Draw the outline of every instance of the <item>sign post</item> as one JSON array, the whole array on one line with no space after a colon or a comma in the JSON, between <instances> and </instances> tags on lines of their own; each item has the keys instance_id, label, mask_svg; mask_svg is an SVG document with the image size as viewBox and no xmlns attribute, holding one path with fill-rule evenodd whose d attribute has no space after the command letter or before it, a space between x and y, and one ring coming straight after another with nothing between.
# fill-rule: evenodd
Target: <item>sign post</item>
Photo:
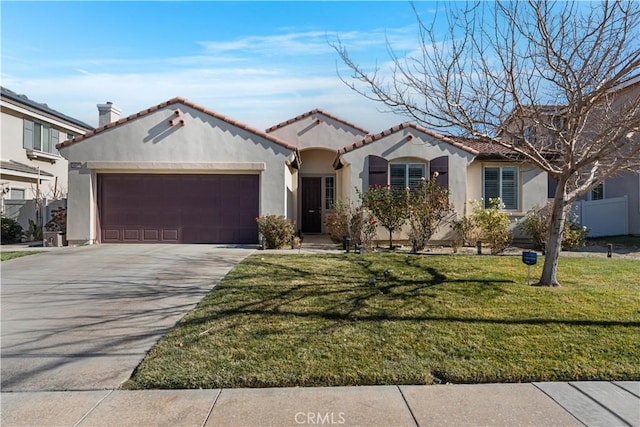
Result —
<instances>
[{"instance_id":1,"label":"sign post","mask_svg":"<svg viewBox=\"0 0 640 427\"><path fill-rule=\"evenodd\" d=\"M536 264L537 262L537 253L532 251L523 251L522 254L522 262L528 266L527 283L530 287L530 268L531 266Z\"/></svg>"}]
</instances>

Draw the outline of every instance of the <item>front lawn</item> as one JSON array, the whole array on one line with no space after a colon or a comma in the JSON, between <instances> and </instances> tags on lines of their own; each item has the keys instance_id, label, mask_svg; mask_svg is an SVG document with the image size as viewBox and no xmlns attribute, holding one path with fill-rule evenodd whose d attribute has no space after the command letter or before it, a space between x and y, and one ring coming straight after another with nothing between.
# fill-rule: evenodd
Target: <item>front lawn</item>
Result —
<instances>
[{"instance_id":1,"label":"front lawn","mask_svg":"<svg viewBox=\"0 0 640 427\"><path fill-rule=\"evenodd\" d=\"M41 251L9 251L7 252L0 252L0 261L4 261L8 260L25 256L37 254L43 252Z\"/></svg>"},{"instance_id":2,"label":"front lawn","mask_svg":"<svg viewBox=\"0 0 640 427\"><path fill-rule=\"evenodd\" d=\"M559 273L561 288L526 287L526 268L518 257L381 254L358 255L352 254L324 255L260 254L249 257L235 268L207 297L154 347L124 388L199 388L363 385L370 384L427 384L441 382L469 383L588 380L640 380L640 261L600 258L561 258ZM532 278L538 277L542 260L532 268ZM375 288L367 285L369 276L376 276ZM392 269L391 277L385 282L383 270Z\"/></svg>"}]
</instances>

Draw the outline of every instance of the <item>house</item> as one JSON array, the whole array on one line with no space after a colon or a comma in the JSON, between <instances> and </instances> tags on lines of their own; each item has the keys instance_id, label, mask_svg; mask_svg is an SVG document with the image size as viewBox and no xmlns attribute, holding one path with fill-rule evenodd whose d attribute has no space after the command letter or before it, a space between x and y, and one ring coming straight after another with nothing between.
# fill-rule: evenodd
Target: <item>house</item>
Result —
<instances>
[{"instance_id":1,"label":"house","mask_svg":"<svg viewBox=\"0 0 640 427\"><path fill-rule=\"evenodd\" d=\"M546 176L539 171L490 147L442 135L408 122L376 134L321 110L316 109L261 131L182 98L175 98L125 118L113 120L84 135L57 145L69 162L68 239L71 243L125 242L228 243L257 243L258 235L255 217L266 214L285 215L303 233L323 233L325 216L332 211L337 200L356 201L358 190L363 191L373 184L385 184L411 187L418 180L439 171L438 182L448 187L456 210L462 214L470 200L498 196L509 202L507 209L516 218L546 199Z\"/></svg>"},{"instance_id":2,"label":"house","mask_svg":"<svg viewBox=\"0 0 640 427\"><path fill-rule=\"evenodd\" d=\"M19 212L30 199L55 199L65 197L67 190L67 177L68 161L59 154L56 145L60 142L82 134L93 129L91 126L57 111L44 104L31 100L24 95L20 95L4 87L0 87L1 140L0 189L2 196L2 214L11 216L18 220L25 229L28 218L35 219L35 213L31 202L30 213Z\"/></svg>"}]
</instances>

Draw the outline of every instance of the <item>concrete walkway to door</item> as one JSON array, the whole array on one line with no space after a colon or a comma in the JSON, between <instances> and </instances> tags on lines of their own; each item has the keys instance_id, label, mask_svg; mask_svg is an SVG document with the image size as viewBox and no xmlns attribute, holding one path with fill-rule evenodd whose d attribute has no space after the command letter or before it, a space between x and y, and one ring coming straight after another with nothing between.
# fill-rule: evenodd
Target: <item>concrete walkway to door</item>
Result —
<instances>
[{"instance_id":1,"label":"concrete walkway to door","mask_svg":"<svg viewBox=\"0 0 640 427\"><path fill-rule=\"evenodd\" d=\"M114 389L127 379L153 345L209 292L230 269L253 252L254 248L211 245L120 244L62 248L8 261L2 262L1 315L1 383L2 391L38 391Z\"/></svg>"}]
</instances>

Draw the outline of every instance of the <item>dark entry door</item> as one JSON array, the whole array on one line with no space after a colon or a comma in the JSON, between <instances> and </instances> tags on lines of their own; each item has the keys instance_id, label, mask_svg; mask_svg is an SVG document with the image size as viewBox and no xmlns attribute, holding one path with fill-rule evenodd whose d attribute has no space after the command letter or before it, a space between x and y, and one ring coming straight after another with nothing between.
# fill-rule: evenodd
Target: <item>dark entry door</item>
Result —
<instances>
[{"instance_id":1,"label":"dark entry door","mask_svg":"<svg viewBox=\"0 0 640 427\"><path fill-rule=\"evenodd\" d=\"M322 179L318 177L302 177L302 233L321 233L322 217L322 197L321 189Z\"/></svg>"}]
</instances>

